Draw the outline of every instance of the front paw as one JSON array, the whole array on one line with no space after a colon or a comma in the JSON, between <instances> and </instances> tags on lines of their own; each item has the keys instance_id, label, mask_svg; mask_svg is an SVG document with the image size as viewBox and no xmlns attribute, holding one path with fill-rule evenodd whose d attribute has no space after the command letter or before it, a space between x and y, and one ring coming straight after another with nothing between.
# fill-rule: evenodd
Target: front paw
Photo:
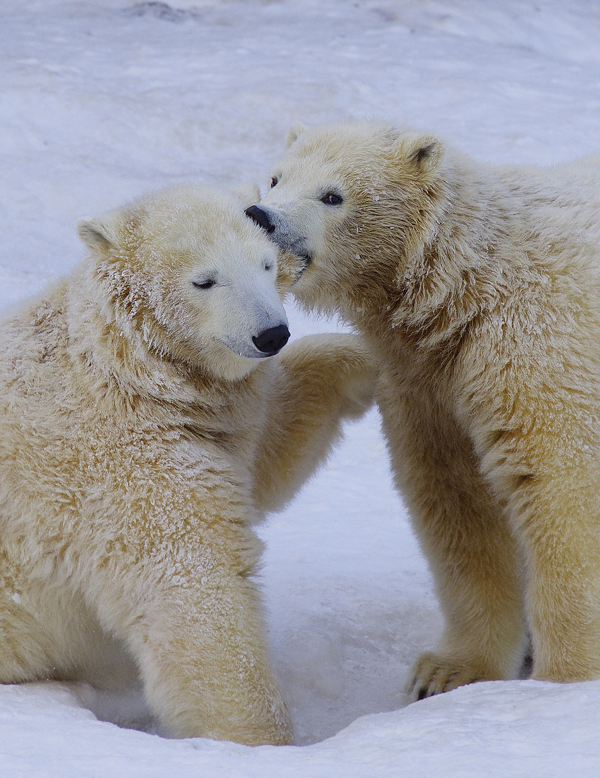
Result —
<instances>
[{"instance_id":1,"label":"front paw","mask_svg":"<svg viewBox=\"0 0 600 778\"><path fill-rule=\"evenodd\" d=\"M485 669L482 665L472 661L461 661L456 658L439 655L432 652L423 652L412 667L406 687L406 691L413 700L418 700L455 689L460 686L486 680L499 680L498 676Z\"/></svg>"},{"instance_id":2,"label":"front paw","mask_svg":"<svg viewBox=\"0 0 600 778\"><path fill-rule=\"evenodd\" d=\"M346 412L348 416L359 417L369 409L374 402L376 385L378 374L378 364L363 341L357 336L347 335L343 354L344 370L345 374L340 384L340 389L346 404Z\"/></svg>"}]
</instances>

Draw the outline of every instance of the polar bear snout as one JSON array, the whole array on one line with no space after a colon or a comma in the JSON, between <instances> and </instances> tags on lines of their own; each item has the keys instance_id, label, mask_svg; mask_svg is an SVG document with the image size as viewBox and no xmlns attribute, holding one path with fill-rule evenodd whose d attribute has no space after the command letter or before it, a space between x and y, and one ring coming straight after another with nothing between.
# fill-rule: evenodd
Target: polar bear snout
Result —
<instances>
[{"instance_id":1,"label":"polar bear snout","mask_svg":"<svg viewBox=\"0 0 600 778\"><path fill-rule=\"evenodd\" d=\"M253 336L252 340L257 349L267 356L272 356L278 353L286 344L290 336L289 328L284 324L266 329L257 336Z\"/></svg>"},{"instance_id":2,"label":"polar bear snout","mask_svg":"<svg viewBox=\"0 0 600 778\"><path fill-rule=\"evenodd\" d=\"M292 220L276 211L270 211L258 205L254 205L245 210L245 214L263 229L280 248L294 255L303 263L302 272L310 265L313 259L313 253L307 249L307 240L295 227Z\"/></svg>"},{"instance_id":3,"label":"polar bear snout","mask_svg":"<svg viewBox=\"0 0 600 778\"><path fill-rule=\"evenodd\" d=\"M275 229L275 225L272 223L268 213L264 209L257 205L253 205L245 210L245 214L269 234L271 234Z\"/></svg>"}]
</instances>

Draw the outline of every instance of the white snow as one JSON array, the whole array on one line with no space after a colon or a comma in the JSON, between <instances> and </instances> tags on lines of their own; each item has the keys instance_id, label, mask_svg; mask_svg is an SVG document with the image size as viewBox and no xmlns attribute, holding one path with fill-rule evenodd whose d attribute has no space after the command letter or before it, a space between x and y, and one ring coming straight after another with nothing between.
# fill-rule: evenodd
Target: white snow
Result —
<instances>
[{"instance_id":1,"label":"white snow","mask_svg":"<svg viewBox=\"0 0 600 778\"><path fill-rule=\"evenodd\" d=\"M600 150L600 6L591 0L264 0L173 0L172 5L128 0L0 0L0 306L9 306L71 268L84 254L74 232L77 218L94 216L145 191L190 179L231 187L253 179L264 186L290 124L298 119L309 125L348 118L382 117L438 133L478 159L499 163L553 163ZM109 696L84 685L50 683L0 687L0 777L5 778L231 777L284 778L383 778L401 776L437 778L596 778L600 773L600 682L560 686L530 681L479 684L408 706L402 688L408 667L417 654L434 643L441 623L428 572L391 481L376 411L348 429L346 440L326 467L284 513L274 516L260 531L267 544L263 577L273 660L293 713L298 746L252 748L206 740L166 740L152 734L141 700L131 693ZM290 319L294 336L339 327L335 322L312 320L292 309Z\"/></svg>"}]
</instances>

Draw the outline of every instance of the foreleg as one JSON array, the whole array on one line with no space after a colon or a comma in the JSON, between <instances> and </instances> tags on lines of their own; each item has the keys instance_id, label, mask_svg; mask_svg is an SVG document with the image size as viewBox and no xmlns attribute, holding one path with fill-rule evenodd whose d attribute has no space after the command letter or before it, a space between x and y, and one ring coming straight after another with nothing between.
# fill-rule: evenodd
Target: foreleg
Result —
<instances>
[{"instance_id":1,"label":"foreleg","mask_svg":"<svg viewBox=\"0 0 600 778\"><path fill-rule=\"evenodd\" d=\"M278 510L284 506L327 457L336 441L340 439L343 421L358 418L372 405L376 372L374 362L362 340L354 335L331 334L305 337L287 347L278 358L277 374L270 388L268 412L255 463L254 501L259 510Z\"/></svg>"}]
</instances>

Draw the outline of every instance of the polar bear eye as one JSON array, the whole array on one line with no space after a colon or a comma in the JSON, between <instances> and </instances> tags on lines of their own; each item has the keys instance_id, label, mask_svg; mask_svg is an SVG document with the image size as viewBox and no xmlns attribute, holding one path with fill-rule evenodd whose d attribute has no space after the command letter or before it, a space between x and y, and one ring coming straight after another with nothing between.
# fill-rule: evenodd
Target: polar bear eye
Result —
<instances>
[{"instance_id":1,"label":"polar bear eye","mask_svg":"<svg viewBox=\"0 0 600 778\"><path fill-rule=\"evenodd\" d=\"M270 188L272 188L276 186L278 182L279 179L276 177L271 177L270 182Z\"/></svg>"},{"instance_id":2,"label":"polar bear eye","mask_svg":"<svg viewBox=\"0 0 600 778\"><path fill-rule=\"evenodd\" d=\"M192 282L195 287L203 290L207 290L211 288L215 285L215 281L212 279L206 279L208 280L202 282L198 282L194 281Z\"/></svg>"},{"instance_id":3,"label":"polar bear eye","mask_svg":"<svg viewBox=\"0 0 600 778\"><path fill-rule=\"evenodd\" d=\"M320 199L324 204L333 205L340 205L343 201L342 197L336 193L332 192L328 192Z\"/></svg>"}]
</instances>

